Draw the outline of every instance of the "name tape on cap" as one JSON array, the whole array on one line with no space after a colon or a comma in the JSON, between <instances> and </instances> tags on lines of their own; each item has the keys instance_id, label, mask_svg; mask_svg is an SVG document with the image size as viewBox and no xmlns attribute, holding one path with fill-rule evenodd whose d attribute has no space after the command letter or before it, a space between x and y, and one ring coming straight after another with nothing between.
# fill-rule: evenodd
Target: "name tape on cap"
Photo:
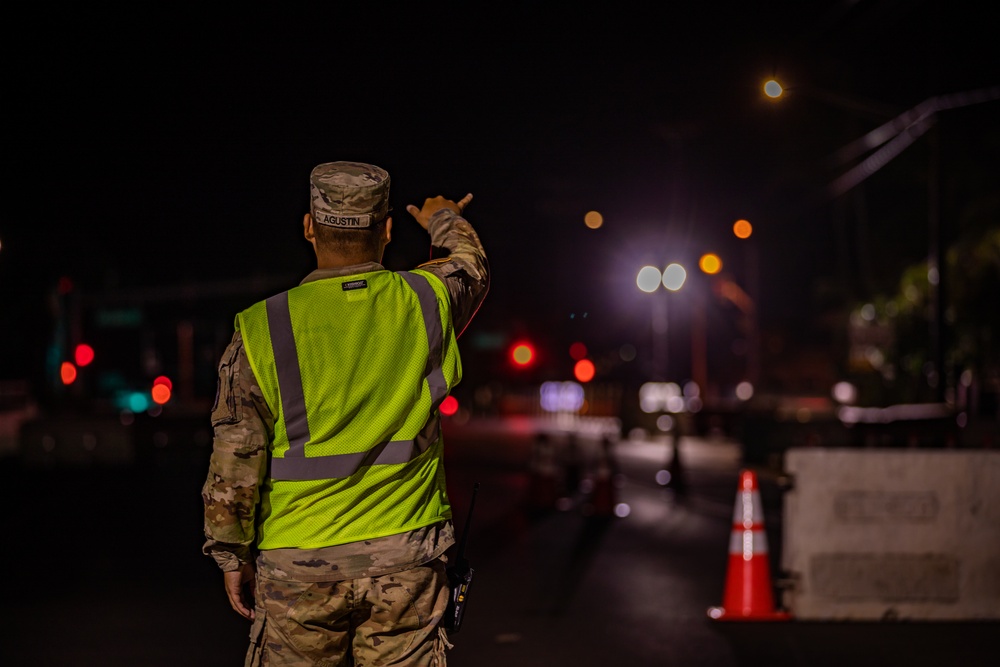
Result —
<instances>
[{"instance_id":1,"label":"name tape on cap","mask_svg":"<svg viewBox=\"0 0 1000 667\"><path fill-rule=\"evenodd\" d=\"M345 215L339 215L324 213L317 213L316 219L319 224L336 227L347 228L366 228L370 226L372 216L369 214Z\"/></svg>"}]
</instances>

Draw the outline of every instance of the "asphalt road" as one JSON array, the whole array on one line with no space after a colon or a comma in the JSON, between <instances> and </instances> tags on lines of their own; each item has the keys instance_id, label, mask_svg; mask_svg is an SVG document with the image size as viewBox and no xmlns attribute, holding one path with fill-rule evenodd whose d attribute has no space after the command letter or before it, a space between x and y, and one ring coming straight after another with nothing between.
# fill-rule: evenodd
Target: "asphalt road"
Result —
<instances>
[{"instance_id":1,"label":"asphalt road","mask_svg":"<svg viewBox=\"0 0 1000 667\"><path fill-rule=\"evenodd\" d=\"M598 432L579 434L582 490L549 507L532 503L532 457L540 429L561 448L572 425L519 419L446 425L449 488L459 525L463 525L473 484L480 482L467 554L476 570L466 621L448 658L451 665L642 665L729 666L992 665L999 623L804 623L721 623L707 619L706 608L722 602L732 508L740 463L737 443L687 438L681 442L683 491L657 484L656 472L666 467L671 447L665 442L623 441L612 448L619 468L614 501L621 516L596 515L587 487L600 449ZM8 512L0 553L0 567L6 575L0 603L0 665L211 666L242 664L248 626L228 607L215 566L198 552L202 540L199 490L207 461L207 445L193 445L189 437L158 438L157 453L130 466L37 468L8 458L0 462L0 499ZM761 475L772 572L780 558L780 492Z\"/></svg>"}]
</instances>

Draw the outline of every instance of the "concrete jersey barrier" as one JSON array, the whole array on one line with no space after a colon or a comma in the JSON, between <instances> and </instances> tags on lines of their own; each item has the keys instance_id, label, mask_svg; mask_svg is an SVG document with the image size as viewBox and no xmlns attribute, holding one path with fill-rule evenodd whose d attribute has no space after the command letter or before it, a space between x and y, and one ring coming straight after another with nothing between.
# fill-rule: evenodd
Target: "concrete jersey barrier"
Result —
<instances>
[{"instance_id":1,"label":"concrete jersey barrier","mask_svg":"<svg viewBox=\"0 0 1000 667\"><path fill-rule=\"evenodd\" d=\"M782 567L791 578L783 600L797 619L832 620L912 619L945 620L1000 619L1000 451L796 448L786 452L785 469L793 478L793 487L784 500Z\"/></svg>"}]
</instances>

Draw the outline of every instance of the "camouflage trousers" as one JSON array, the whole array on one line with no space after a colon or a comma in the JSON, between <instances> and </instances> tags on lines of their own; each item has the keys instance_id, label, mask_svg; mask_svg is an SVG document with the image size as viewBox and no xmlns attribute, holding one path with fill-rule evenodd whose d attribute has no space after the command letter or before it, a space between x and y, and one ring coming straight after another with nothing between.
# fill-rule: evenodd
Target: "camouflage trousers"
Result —
<instances>
[{"instance_id":1,"label":"camouflage trousers","mask_svg":"<svg viewBox=\"0 0 1000 667\"><path fill-rule=\"evenodd\" d=\"M334 667L367 667L384 666L445 667L445 650L450 647L445 629L438 627L448 604L449 588L443 558L424 565L388 575L331 582L307 582L257 578L256 617L252 625L246 666L289 667L311 666Z\"/></svg>"}]
</instances>

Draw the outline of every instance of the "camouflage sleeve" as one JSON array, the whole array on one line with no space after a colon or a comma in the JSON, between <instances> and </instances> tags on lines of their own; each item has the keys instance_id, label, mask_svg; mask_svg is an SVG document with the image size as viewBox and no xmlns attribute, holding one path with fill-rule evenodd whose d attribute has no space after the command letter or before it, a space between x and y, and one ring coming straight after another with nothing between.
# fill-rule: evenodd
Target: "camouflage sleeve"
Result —
<instances>
[{"instance_id":1,"label":"camouflage sleeve","mask_svg":"<svg viewBox=\"0 0 1000 667\"><path fill-rule=\"evenodd\" d=\"M255 511L259 496L259 487L266 473L268 447L273 431L273 419L250 367L240 333L236 332L224 353L219 368L217 395L210 420L214 429L214 440L207 478L203 488L205 542L202 552L212 557L224 571L237 570L241 564L252 561L252 548L255 538Z\"/></svg>"},{"instance_id":2,"label":"camouflage sleeve","mask_svg":"<svg viewBox=\"0 0 1000 667\"><path fill-rule=\"evenodd\" d=\"M449 209L441 209L430 218L428 227L431 237L431 244L435 255L447 254L418 267L439 276L446 285L451 297L454 324L456 335L460 335L472 319L485 297L489 287L489 268L483 247L477 234L467 220Z\"/></svg>"}]
</instances>

